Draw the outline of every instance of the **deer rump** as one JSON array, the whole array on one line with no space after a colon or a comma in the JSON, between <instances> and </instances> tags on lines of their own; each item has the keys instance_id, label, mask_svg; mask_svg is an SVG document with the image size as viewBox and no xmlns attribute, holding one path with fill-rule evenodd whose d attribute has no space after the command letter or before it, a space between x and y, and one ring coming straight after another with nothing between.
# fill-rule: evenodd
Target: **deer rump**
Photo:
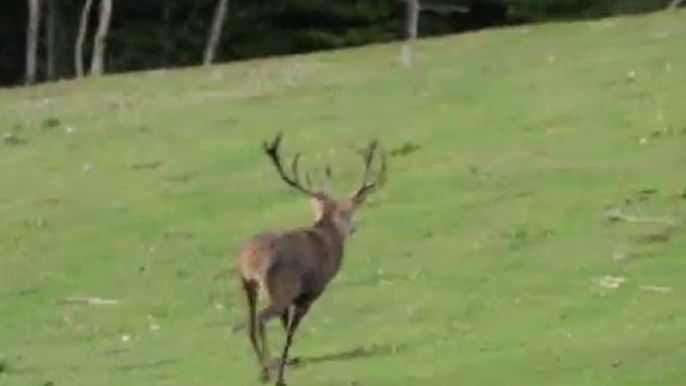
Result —
<instances>
[{"instance_id":1,"label":"deer rump","mask_svg":"<svg viewBox=\"0 0 686 386\"><path fill-rule=\"evenodd\" d=\"M335 256L343 252L342 241L330 240L331 237L315 228L309 229L300 229L283 233L263 233L255 236L247 242L246 246L241 252L241 265L242 279L256 284L261 298L268 304L276 306L284 311L292 303L299 303L306 300L313 301L322 293L339 268L340 261L335 261Z\"/></svg>"}]
</instances>

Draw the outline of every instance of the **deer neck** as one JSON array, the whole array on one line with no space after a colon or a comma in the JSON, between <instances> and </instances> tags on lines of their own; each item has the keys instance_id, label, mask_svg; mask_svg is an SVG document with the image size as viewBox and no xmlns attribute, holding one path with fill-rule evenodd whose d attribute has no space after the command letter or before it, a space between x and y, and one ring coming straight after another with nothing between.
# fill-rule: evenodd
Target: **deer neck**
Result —
<instances>
[{"instance_id":1,"label":"deer neck","mask_svg":"<svg viewBox=\"0 0 686 386\"><path fill-rule=\"evenodd\" d=\"M321 229L333 235L338 239L339 239L341 244L344 242L348 234L348 230L343 226L337 223L332 214L324 211L314 223L313 227Z\"/></svg>"},{"instance_id":2,"label":"deer neck","mask_svg":"<svg viewBox=\"0 0 686 386\"><path fill-rule=\"evenodd\" d=\"M314 224L314 228L321 230L322 233L326 235L327 243L329 246L334 262L335 269L337 271L343 257L344 246L346 238L346 235L341 232L340 228L336 226L335 222L326 215Z\"/></svg>"}]
</instances>

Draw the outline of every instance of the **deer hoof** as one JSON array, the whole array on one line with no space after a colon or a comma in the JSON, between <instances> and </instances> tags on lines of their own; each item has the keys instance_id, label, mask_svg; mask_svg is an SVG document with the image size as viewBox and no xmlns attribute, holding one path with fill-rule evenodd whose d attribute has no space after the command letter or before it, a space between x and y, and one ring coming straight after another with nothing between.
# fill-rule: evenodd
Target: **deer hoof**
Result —
<instances>
[{"instance_id":1,"label":"deer hoof","mask_svg":"<svg viewBox=\"0 0 686 386\"><path fill-rule=\"evenodd\" d=\"M264 368L266 369L263 369L260 375L259 381L263 384L269 383L271 376L270 378L270 373L268 369Z\"/></svg>"},{"instance_id":2,"label":"deer hoof","mask_svg":"<svg viewBox=\"0 0 686 386\"><path fill-rule=\"evenodd\" d=\"M286 384L284 380L282 379L276 382L275 386L286 386Z\"/></svg>"}]
</instances>

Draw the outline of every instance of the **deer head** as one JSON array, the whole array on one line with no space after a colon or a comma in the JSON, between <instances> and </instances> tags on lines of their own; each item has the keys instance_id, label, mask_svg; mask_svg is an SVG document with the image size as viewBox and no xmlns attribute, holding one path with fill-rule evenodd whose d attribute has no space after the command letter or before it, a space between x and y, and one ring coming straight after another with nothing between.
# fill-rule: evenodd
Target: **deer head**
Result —
<instances>
[{"instance_id":1,"label":"deer head","mask_svg":"<svg viewBox=\"0 0 686 386\"><path fill-rule=\"evenodd\" d=\"M295 155L291 164L291 176L286 172L281 161L279 150L283 135L280 131L270 143L264 142L264 151L273 163L281 179L293 188L310 198L315 216L315 221L320 222L330 221L336 228L342 236L351 234L355 231L354 220L354 215L357 208L364 202L368 195L377 190L383 185L386 179L386 161L385 154L381 152L380 168L376 178L372 178L370 170L373 160L378 152L378 141L374 140L361 152L363 160L364 169L361 183L355 192L349 197L343 200L335 200L328 189L312 189L309 174L306 174L306 184L302 184L298 169L300 153ZM331 170L327 166L326 171L327 180L331 180Z\"/></svg>"}]
</instances>

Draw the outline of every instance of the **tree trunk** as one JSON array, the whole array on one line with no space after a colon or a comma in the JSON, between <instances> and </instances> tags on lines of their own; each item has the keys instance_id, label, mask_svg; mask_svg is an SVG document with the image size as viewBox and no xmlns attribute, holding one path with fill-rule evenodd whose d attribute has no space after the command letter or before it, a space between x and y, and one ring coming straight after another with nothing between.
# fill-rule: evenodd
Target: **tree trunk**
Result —
<instances>
[{"instance_id":1,"label":"tree trunk","mask_svg":"<svg viewBox=\"0 0 686 386\"><path fill-rule=\"evenodd\" d=\"M404 0L407 2L406 19L406 41L403 47L403 61L406 66L411 67L414 61L412 48L413 44L417 37L420 12L421 9L419 0Z\"/></svg>"},{"instance_id":2,"label":"tree trunk","mask_svg":"<svg viewBox=\"0 0 686 386\"><path fill-rule=\"evenodd\" d=\"M204 54L204 60L203 64L207 66L213 63L220 40L222 30L228 11L228 0L218 0L218 1L214 15L214 19L208 40L206 46Z\"/></svg>"},{"instance_id":3,"label":"tree trunk","mask_svg":"<svg viewBox=\"0 0 686 386\"><path fill-rule=\"evenodd\" d=\"M47 48L46 69L46 74L47 80L51 81L55 79L55 66L56 56L55 43L56 21L56 7L55 0L46 0L46 32L47 36L46 43Z\"/></svg>"},{"instance_id":4,"label":"tree trunk","mask_svg":"<svg viewBox=\"0 0 686 386\"><path fill-rule=\"evenodd\" d=\"M407 29L407 38L411 40L416 40L418 33L418 28L420 8L419 0L407 0L408 2Z\"/></svg>"},{"instance_id":5,"label":"tree trunk","mask_svg":"<svg viewBox=\"0 0 686 386\"><path fill-rule=\"evenodd\" d=\"M172 22L172 16L174 4L170 1L166 1L164 5L162 17L164 27L163 30L165 35L162 42L162 60L160 61L162 68L171 65L172 54L174 47L174 32L175 28Z\"/></svg>"},{"instance_id":6,"label":"tree trunk","mask_svg":"<svg viewBox=\"0 0 686 386\"><path fill-rule=\"evenodd\" d=\"M88 26L89 22L89 18L92 8L93 0L86 0L82 9L80 20L79 28L77 38L75 45L74 63L75 63L76 76L80 78L84 76L84 68L83 47L85 40Z\"/></svg>"},{"instance_id":7,"label":"tree trunk","mask_svg":"<svg viewBox=\"0 0 686 386\"><path fill-rule=\"evenodd\" d=\"M680 4L684 1L682 0L672 0L669 4L667 8L668 9L670 10L675 9L680 6Z\"/></svg>"},{"instance_id":8,"label":"tree trunk","mask_svg":"<svg viewBox=\"0 0 686 386\"><path fill-rule=\"evenodd\" d=\"M98 76L103 73L104 65L104 58L106 50L106 41L110 25L112 10L112 0L100 0L100 8L98 28L95 35L94 40L92 58L91 62L90 75Z\"/></svg>"},{"instance_id":9,"label":"tree trunk","mask_svg":"<svg viewBox=\"0 0 686 386\"><path fill-rule=\"evenodd\" d=\"M33 84L36 80L37 57L38 39L40 24L40 0L28 0L28 8L29 14L27 26L27 33L25 73L25 84Z\"/></svg>"}]
</instances>

